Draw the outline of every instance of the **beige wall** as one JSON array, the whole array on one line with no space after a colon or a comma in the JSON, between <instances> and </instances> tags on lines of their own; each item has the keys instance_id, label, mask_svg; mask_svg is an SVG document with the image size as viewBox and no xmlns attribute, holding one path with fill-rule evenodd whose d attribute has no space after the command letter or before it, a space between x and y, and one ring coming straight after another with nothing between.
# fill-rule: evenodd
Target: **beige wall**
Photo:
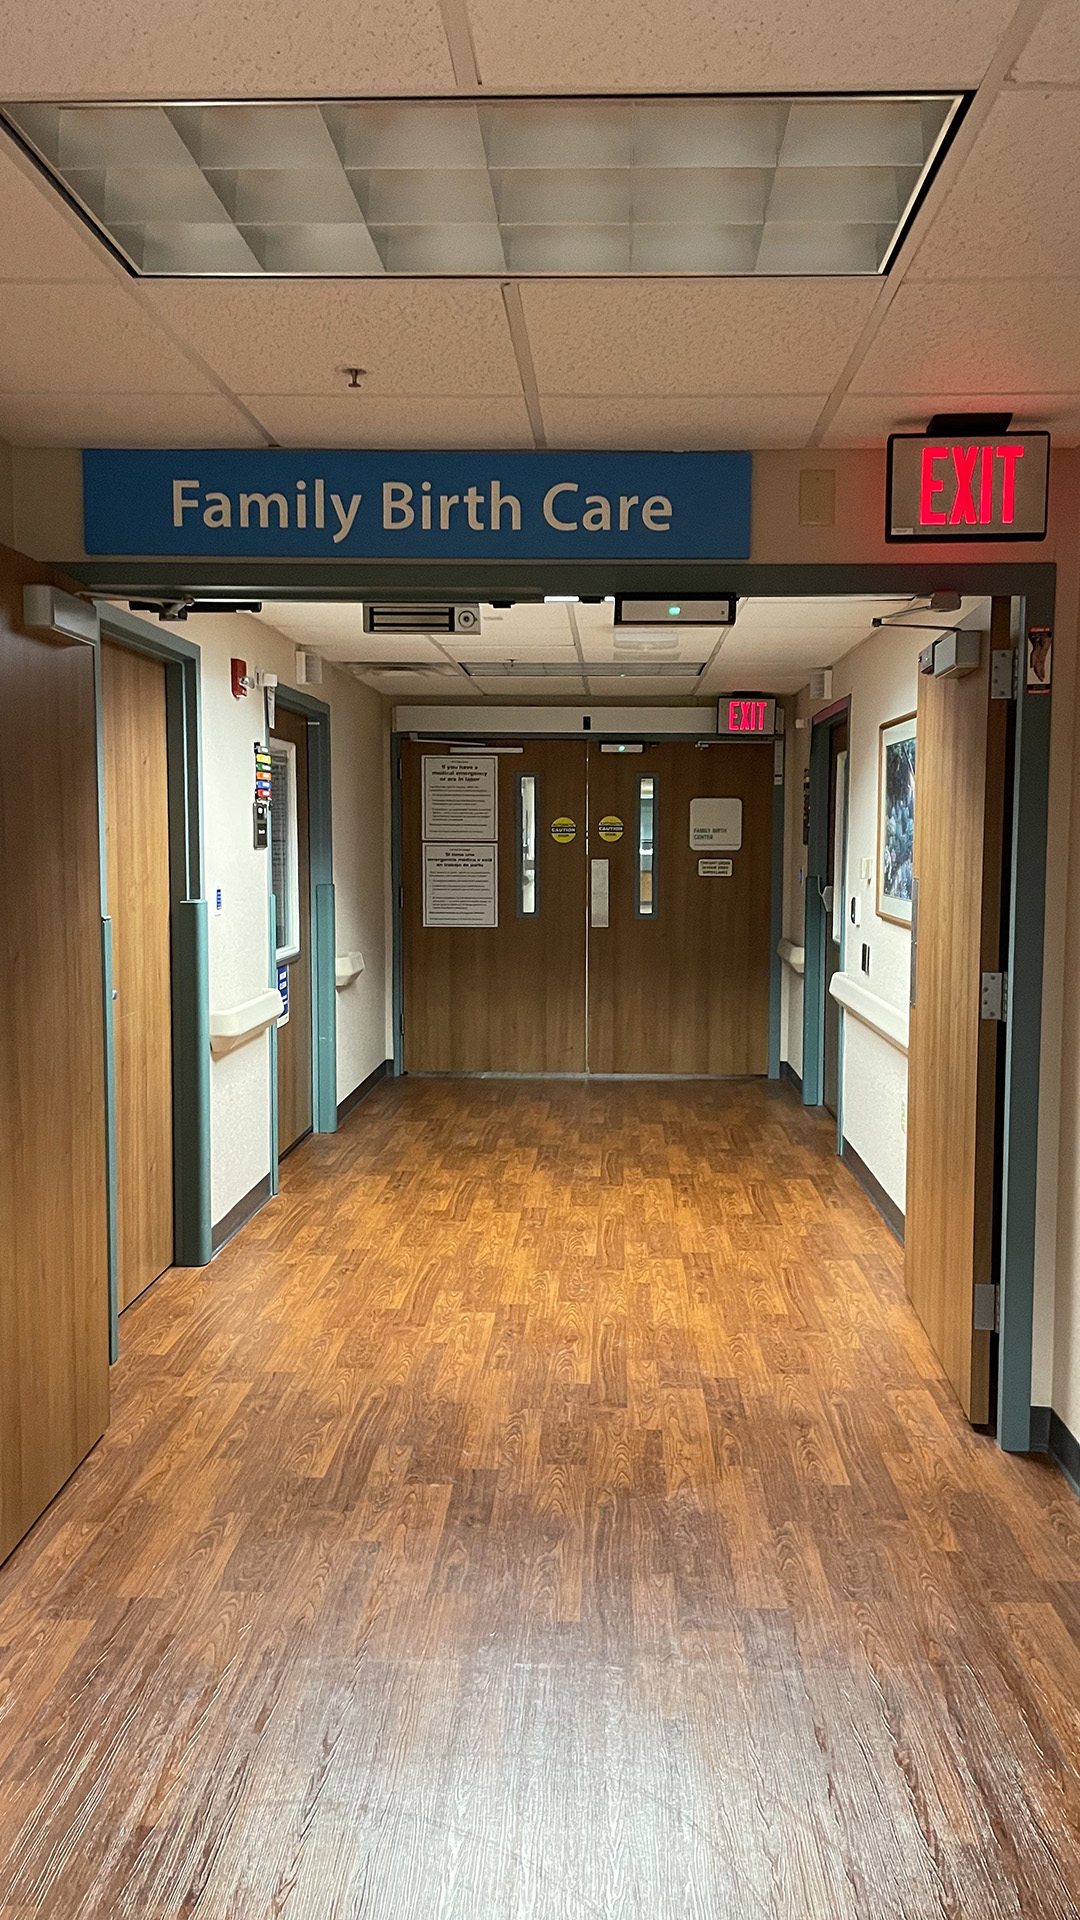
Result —
<instances>
[{"instance_id":1,"label":"beige wall","mask_svg":"<svg viewBox=\"0 0 1080 1920\"><path fill-rule=\"evenodd\" d=\"M244 658L249 669L277 673L283 685L294 684L294 644L264 622L243 614L198 616L185 630L201 650L204 751L205 887L210 904L209 935L211 1012L225 1011L255 997L268 986L269 933L266 854L253 849L253 743L261 728L261 695L235 699L230 690L230 657ZM311 690L330 706L335 895L338 952L362 951L366 965L357 982L337 993L338 1099L342 1099L386 1058L384 713L381 699L349 674L326 665L322 686ZM266 1033L212 1060L211 1087L212 1216L216 1223L263 1178L271 1165L270 1042ZM222 912L214 912L217 888L222 891Z\"/></svg>"}]
</instances>

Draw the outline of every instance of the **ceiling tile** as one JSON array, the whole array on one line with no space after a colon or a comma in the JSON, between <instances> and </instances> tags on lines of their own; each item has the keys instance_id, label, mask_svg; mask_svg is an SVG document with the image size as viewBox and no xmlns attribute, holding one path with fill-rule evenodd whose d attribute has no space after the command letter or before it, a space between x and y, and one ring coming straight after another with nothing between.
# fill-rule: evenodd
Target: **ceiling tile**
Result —
<instances>
[{"instance_id":1,"label":"ceiling tile","mask_svg":"<svg viewBox=\"0 0 1080 1920\"><path fill-rule=\"evenodd\" d=\"M285 395L341 395L347 391L341 368L355 364L367 369L362 391L368 395L517 395L521 389L500 292L495 284L315 280L233 281L144 282L146 295L235 391Z\"/></svg>"},{"instance_id":2,"label":"ceiling tile","mask_svg":"<svg viewBox=\"0 0 1080 1920\"><path fill-rule=\"evenodd\" d=\"M389 640L363 633L361 607L327 608L305 603L298 607L264 601L262 614L257 616L296 644L318 652L326 660L339 663L382 662L387 664L428 662L434 666L446 666L446 658L434 641L425 635L400 636ZM348 612L351 620L335 630L325 619L326 612Z\"/></svg>"},{"instance_id":3,"label":"ceiling tile","mask_svg":"<svg viewBox=\"0 0 1080 1920\"><path fill-rule=\"evenodd\" d=\"M262 446L265 442L238 408L221 395L115 394L30 394L0 394L0 436L17 446L214 447Z\"/></svg>"},{"instance_id":4,"label":"ceiling tile","mask_svg":"<svg viewBox=\"0 0 1080 1920\"><path fill-rule=\"evenodd\" d=\"M177 394L213 392L213 384L165 335L132 295L119 285L74 285L0 283L0 392L35 394L52 393Z\"/></svg>"},{"instance_id":5,"label":"ceiling tile","mask_svg":"<svg viewBox=\"0 0 1080 1920\"><path fill-rule=\"evenodd\" d=\"M1014 10L1013 0L951 0L947 9L930 0L887 6L864 0L843 6L807 6L803 0L774 0L766 7L750 0L630 0L467 0L479 68L487 88L549 92L554 78L560 90L590 92L600 83L606 91L783 91L942 88L978 85Z\"/></svg>"},{"instance_id":6,"label":"ceiling tile","mask_svg":"<svg viewBox=\"0 0 1080 1920\"><path fill-rule=\"evenodd\" d=\"M541 395L541 407L550 446L558 448L662 448L679 450L729 448L798 448L805 444L828 394L824 392L810 395L751 397L625 395L596 398L581 396Z\"/></svg>"},{"instance_id":7,"label":"ceiling tile","mask_svg":"<svg viewBox=\"0 0 1080 1920\"><path fill-rule=\"evenodd\" d=\"M848 394L842 402L823 443L830 447L880 446L891 432L922 432L928 420L937 412L1013 411L1013 430L1048 429L1061 444L1080 443L1080 394L977 393L928 394Z\"/></svg>"},{"instance_id":8,"label":"ceiling tile","mask_svg":"<svg viewBox=\"0 0 1080 1920\"><path fill-rule=\"evenodd\" d=\"M579 658L572 644L552 641L524 640L511 631L499 642L485 643L460 637L456 639L447 637L445 650L454 658L465 664L482 666L505 660L529 660L535 662L573 662Z\"/></svg>"},{"instance_id":9,"label":"ceiling tile","mask_svg":"<svg viewBox=\"0 0 1080 1920\"><path fill-rule=\"evenodd\" d=\"M103 247L87 233L77 215L70 213L47 182L28 175L25 164L15 159L0 134L0 280L69 281L95 281L114 277Z\"/></svg>"},{"instance_id":10,"label":"ceiling tile","mask_svg":"<svg viewBox=\"0 0 1080 1920\"><path fill-rule=\"evenodd\" d=\"M522 284L521 293L540 391L549 394L619 395L818 394L832 388L881 288L879 280L800 282L778 280L672 281L550 281Z\"/></svg>"},{"instance_id":11,"label":"ceiling tile","mask_svg":"<svg viewBox=\"0 0 1080 1920\"><path fill-rule=\"evenodd\" d=\"M1027 91L1002 94L996 101L954 187L949 193L905 277L909 279L1004 278L1080 274L1080 170L1075 162L1080 145L1080 94Z\"/></svg>"},{"instance_id":12,"label":"ceiling tile","mask_svg":"<svg viewBox=\"0 0 1080 1920\"><path fill-rule=\"evenodd\" d=\"M1054 84L1067 85L1080 83L1080 15L1075 0L1050 0L1043 13L1013 71L1013 78L1023 82L1047 81Z\"/></svg>"},{"instance_id":13,"label":"ceiling tile","mask_svg":"<svg viewBox=\"0 0 1080 1920\"><path fill-rule=\"evenodd\" d=\"M900 288L851 385L854 393L911 394L932 391L943 384L943 374L953 392L1005 396L1018 392L1061 394L1076 390L1078 370L1076 343L1080 327L1080 279L1033 288L1030 279L955 283L909 283Z\"/></svg>"},{"instance_id":14,"label":"ceiling tile","mask_svg":"<svg viewBox=\"0 0 1080 1920\"><path fill-rule=\"evenodd\" d=\"M258 394L240 396L273 438L285 446L408 448L532 448L533 439L523 398L508 395L495 397L378 397L348 391L338 396Z\"/></svg>"},{"instance_id":15,"label":"ceiling tile","mask_svg":"<svg viewBox=\"0 0 1080 1920\"><path fill-rule=\"evenodd\" d=\"M365 0L361 7L343 7L334 0L310 0L301 8L292 0L259 0L258 7L219 4L219 0L191 0L179 7L170 0L100 0L92 8L65 0L36 0L38 4L4 9L4 86L8 97L94 99L226 99L451 92L456 84L437 0Z\"/></svg>"}]
</instances>

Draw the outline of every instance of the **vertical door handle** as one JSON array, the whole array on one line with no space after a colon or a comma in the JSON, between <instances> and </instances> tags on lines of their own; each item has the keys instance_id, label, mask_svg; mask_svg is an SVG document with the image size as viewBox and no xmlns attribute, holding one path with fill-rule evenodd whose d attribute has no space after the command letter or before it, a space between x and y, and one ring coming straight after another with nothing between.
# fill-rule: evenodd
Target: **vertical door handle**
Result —
<instances>
[{"instance_id":1,"label":"vertical door handle","mask_svg":"<svg viewBox=\"0 0 1080 1920\"><path fill-rule=\"evenodd\" d=\"M918 926L918 879L912 878L912 902L909 987L909 1007L914 1008L916 1004Z\"/></svg>"}]
</instances>

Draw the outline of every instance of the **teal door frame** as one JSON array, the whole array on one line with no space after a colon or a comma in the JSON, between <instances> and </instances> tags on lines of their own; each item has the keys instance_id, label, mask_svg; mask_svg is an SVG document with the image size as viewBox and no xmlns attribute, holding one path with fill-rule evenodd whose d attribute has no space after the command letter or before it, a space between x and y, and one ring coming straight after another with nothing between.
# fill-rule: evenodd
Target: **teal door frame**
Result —
<instances>
[{"instance_id":1,"label":"teal door frame","mask_svg":"<svg viewBox=\"0 0 1080 1920\"><path fill-rule=\"evenodd\" d=\"M309 907L312 947L311 1034L313 1133L332 1133L337 1130L336 989L336 923L333 863L331 756L331 715L329 705L299 690L278 685L276 705L303 717L307 722L310 873ZM278 1139L277 1024L271 1025L271 1191L278 1192ZM277 986L274 902L270 894L270 986Z\"/></svg>"},{"instance_id":2,"label":"teal door frame","mask_svg":"<svg viewBox=\"0 0 1080 1920\"><path fill-rule=\"evenodd\" d=\"M829 869L828 814L831 733L835 726L849 722L850 700L847 696L813 717L811 729L809 831L805 862L804 971L802 1100L805 1106L821 1106L824 1098L824 1053L828 915L821 893ZM838 1131L842 1109L842 1077L838 1106Z\"/></svg>"},{"instance_id":3,"label":"teal door frame","mask_svg":"<svg viewBox=\"0 0 1080 1920\"><path fill-rule=\"evenodd\" d=\"M928 595L945 588L976 596L1006 595L1021 602L1021 649L1029 626L1054 626L1057 569L1053 562L1019 557L959 561L942 548L921 557L858 562L653 562L585 561L460 562L286 561L118 556L101 559L74 558L63 565L64 572L100 595L234 596L356 602L372 599L477 601L542 599L545 594L717 594L775 597ZM1010 882L1009 990L1006 1028L1004 1155L1002 1177L998 1439L1008 1451L1030 1448L1037 1183L1037 1123L1039 1095L1051 696L1028 693L1021 676L1016 735Z\"/></svg>"},{"instance_id":4,"label":"teal door frame","mask_svg":"<svg viewBox=\"0 0 1080 1920\"><path fill-rule=\"evenodd\" d=\"M207 904L204 894L200 650L170 629L158 629L114 606L99 604L101 636L161 661L165 671L169 831L173 1119L174 1265L205 1266L211 1258L210 1140L210 1067ZM103 719L100 646L94 649L97 697L99 827L105 1011L110 1347L113 1362L119 1354L117 1244L115 1061L111 919L108 912L105 822Z\"/></svg>"}]
</instances>

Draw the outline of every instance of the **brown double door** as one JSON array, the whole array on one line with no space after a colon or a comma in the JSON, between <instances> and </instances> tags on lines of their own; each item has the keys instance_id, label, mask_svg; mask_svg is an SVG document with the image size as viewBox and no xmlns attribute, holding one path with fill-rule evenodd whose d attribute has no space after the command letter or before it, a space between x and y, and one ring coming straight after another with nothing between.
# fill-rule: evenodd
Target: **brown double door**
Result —
<instances>
[{"instance_id":1,"label":"brown double door","mask_svg":"<svg viewBox=\"0 0 1080 1920\"><path fill-rule=\"evenodd\" d=\"M439 851L424 828L438 825L425 811L425 758L448 764L447 749L409 741L402 748L403 1053L406 1070L417 1072L763 1075L768 1069L772 782L772 744L668 742L621 752L594 741L523 740L464 749L461 757L493 762L497 800L492 859L481 845L475 849L476 884L494 894L493 926L433 925L447 910L432 888ZM692 801L721 801L738 821L738 846L691 846Z\"/></svg>"}]
</instances>

